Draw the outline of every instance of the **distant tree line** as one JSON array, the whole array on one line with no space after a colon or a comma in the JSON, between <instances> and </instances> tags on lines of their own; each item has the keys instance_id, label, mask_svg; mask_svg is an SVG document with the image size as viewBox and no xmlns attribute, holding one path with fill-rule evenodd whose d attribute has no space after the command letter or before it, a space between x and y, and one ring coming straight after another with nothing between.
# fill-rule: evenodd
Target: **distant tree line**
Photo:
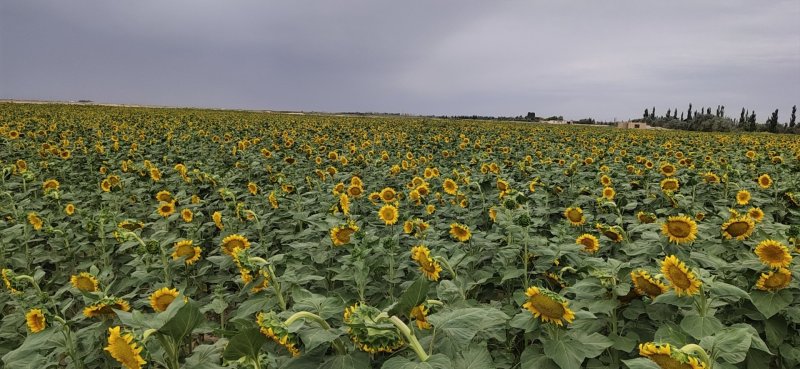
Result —
<instances>
[{"instance_id":1,"label":"distant tree line","mask_svg":"<svg viewBox=\"0 0 800 369\"><path fill-rule=\"evenodd\" d=\"M725 106L719 104L713 112L711 107L703 107L698 110L693 108L691 102L686 111L680 111L676 108L668 108L665 115L657 115L655 107L645 109L642 118L634 121L647 123L652 126L683 130L713 132L719 131L723 132L734 131L788 133L800 134L800 125L796 125L796 105L792 107L791 114L788 121L780 122L777 108L763 124L757 122L756 112L743 108L738 118L725 116Z\"/></svg>"}]
</instances>

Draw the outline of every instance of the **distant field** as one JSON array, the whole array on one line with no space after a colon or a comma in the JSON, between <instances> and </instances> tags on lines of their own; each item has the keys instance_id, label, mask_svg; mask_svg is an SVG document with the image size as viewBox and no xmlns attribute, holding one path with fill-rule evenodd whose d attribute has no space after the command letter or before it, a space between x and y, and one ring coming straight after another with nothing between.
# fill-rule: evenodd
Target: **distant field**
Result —
<instances>
[{"instance_id":1,"label":"distant field","mask_svg":"<svg viewBox=\"0 0 800 369\"><path fill-rule=\"evenodd\" d=\"M6 368L339 368L797 368L800 364L800 267L795 259L800 251L800 139L788 135L720 134L412 118L281 114L237 111L0 103L0 270L0 355Z\"/></svg>"}]
</instances>

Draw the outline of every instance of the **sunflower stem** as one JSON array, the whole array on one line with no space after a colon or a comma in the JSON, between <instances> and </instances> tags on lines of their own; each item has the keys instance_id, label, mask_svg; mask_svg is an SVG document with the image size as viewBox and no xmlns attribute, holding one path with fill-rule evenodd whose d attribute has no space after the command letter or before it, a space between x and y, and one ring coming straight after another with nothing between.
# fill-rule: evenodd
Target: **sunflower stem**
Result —
<instances>
[{"instance_id":1,"label":"sunflower stem","mask_svg":"<svg viewBox=\"0 0 800 369\"><path fill-rule=\"evenodd\" d=\"M318 324L322 328L329 331L333 328L323 319L318 315L305 311L301 311L294 314L287 319L284 323L287 327L296 321L300 319L307 319L312 321ZM346 351L341 341L338 338L332 342L333 347L339 355L345 355Z\"/></svg>"},{"instance_id":2,"label":"sunflower stem","mask_svg":"<svg viewBox=\"0 0 800 369\"><path fill-rule=\"evenodd\" d=\"M686 344L678 350L684 353L697 356L705 363L708 368L712 367L712 363L708 354L702 347L696 344Z\"/></svg>"},{"instance_id":3,"label":"sunflower stem","mask_svg":"<svg viewBox=\"0 0 800 369\"><path fill-rule=\"evenodd\" d=\"M389 317L389 319L406 339L408 342L409 346L417 355L420 360L424 362L428 360L429 357L422 346L408 326L404 323L396 316Z\"/></svg>"},{"instance_id":4,"label":"sunflower stem","mask_svg":"<svg viewBox=\"0 0 800 369\"><path fill-rule=\"evenodd\" d=\"M271 263L267 266L272 282L271 284L274 290L280 306L283 311L286 311L287 307L286 303L283 296L281 286L274 269L273 265Z\"/></svg>"}]
</instances>

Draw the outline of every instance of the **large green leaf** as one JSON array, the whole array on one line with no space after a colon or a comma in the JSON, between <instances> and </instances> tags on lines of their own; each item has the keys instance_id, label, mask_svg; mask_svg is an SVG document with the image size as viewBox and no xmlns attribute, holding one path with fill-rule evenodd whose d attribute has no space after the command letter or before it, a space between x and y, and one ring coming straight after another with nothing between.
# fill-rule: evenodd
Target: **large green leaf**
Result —
<instances>
[{"instance_id":1,"label":"large green leaf","mask_svg":"<svg viewBox=\"0 0 800 369\"><path fill-rule=\"evenodd\" d=\"M49 328L37 333L30 333L18 348L5 354L2 359L5 368L14 369L35 369L42 368L49 361L40 353L46 353L50 354L57 348L55 339L60 332L54 328Z\"/></svg>"},{"instance_id":2,"label":"large green leaf","mask_svg":"<svg viewBox=\"0 0 800 369\"><path fill-rule=\"evenodd\" d=\"M700 345L709 352L720 357L727 362L733 364L742 362L746 357L747 352L751 345L751 334L747 328L726 328L717 332L712 336L705 337L700 341Z\"/></svg>"},{"instance_id":3,"label":"large green leaf","mask_svg":"<svg viewBox=\"0 0 800 369\"><path fill-rule=\"evenodd\" d=\"M177 298L164 313L169 317L165 324L158 329L158 332L171 337L177 342L182 342L184 338L188 337L192 332L204 319L204 317L194 302L189 302L181 305L183 299ZM176 303L180 303L173 307Z\"/></svg>"},{"instance_id":4,"label":"large green leaf","mask_svg":"<svg viewBox=\"0 0 800 369\"><path fill-rule=\"evenodd\" d=\"M495 367L490 354L486 346L477 345L473 344L465 351L460 354L453 363L453 367L461 369L492 369Z\"/></svg>"},{"instance_id":5,"label":"large green leaf","mask_svg":"<svg viewBox=\"0 0 800 369\"><path fill-rule=\"evenodd\" d=\"M521 369L559 369L558 365L551 359L543 353L541 347L533 346L528 346L522 354L520 358L520 363Z\"/></svg>"},{"instance_id":6,"label":"large green leaf","mask_svg":"<svg viewBox=\"0 0 800 369\"><path fill-rule=\"evenodd\" d=\"M644 358L637 358L629 360L621 360L629 369L661 369L656 363L648 359Z\"/></svg>"},{"instance_id":7,"label":"large green leaf","mask_svg":"<svg viewBox=\"0 0 800 369\"><path fill-rule=\"evenodd\" d=\"M370 358L365 352L354 352L347 355L338 355L331 358L322 363L319 367L319 369L361 369L370 367Z\"/></svg>"},{"instance_id":8,"label":"large green leaf","mask_svg":"<svg viewBox=\"0 0 800 369\"><path fill-rule=\"evenodd\" d=\"M432 355L424 362L421 362L415 359L414 360L401 356L396 356L388 360L382 365L381 369L454 369L456 368L461 369L461 367L454 367L450 360L447 356L440 354Z\"/></svg>"},{"instance_id":9,"label":"large green leaf","mask_svg":"<svg viewBox=\"0 0 800 369\"><path fill-rule=\"evenodd\" d=\"M713 334L723 328L723 324L717 318L710 316L688 315L681 321L680 326L683 330L696 339L700 339Z\"/></svg>"},{"instance_id":10,"label":"large green leaf","mask_svg":"<svg viewBox=\"0 0 800 369\"><path fill-rule=\"evenodd\" d=\"M235 361L245 357L252 359L257 358L261 347L267 342L267 338L260 332L258 328L249 328L240 332L230 339L230 340L225 348L222 356L227 361Z\"/></svg>"},{"instance_id":11,"label":"large green leaf","mask_svg":"<svg viewBox=\"0 0 800 369\"><path fill-rule=\"evenodd\" d=\"M220 369L224 368L220 365L222 349L218 340L218 343L214 345L200 345L194 348L191 356L187 357L182 369Z\"/></svg>"},{"instance_id":12,"label":"large green leaf","mask_svg":"<svg viewBox=\"0 0 800 369\"><path fill-rule=\"evenodd\" d=\"M503 325L509 318L505 313L493 308L462 308L464 309L446 310L429 316L428 321L434 326L437 348L451 356L466 348L477 334L491 328Z\"/></svg>"},{"instance_id":13,"label":"large green leaf","mask_svg":"<svg viewBox=\"0 0 800 369\"><path fill-rule=\"evenodd\" d=\"M791 304L794 298L791 292L785 288L776 292L753 291L751 294L751 299L756 308L768 319Z\"/></svg>"},{"instance_id":14,"label":"large green leaf","mask_svg":"<svg viewBox=\"0 0 800 369\"><path fill-rule=\"evenodd\" d=\"M430 283L428 279L420 275L404 292L400 297L398 303L393 306L388 312L389 315L408 316L412 308L422 303L426 299Z\"/></svg>"},{"instance_id":15,"label":"large green leaf","mask_svg":"<svg viewBox=\"0 0 800 369\"><path fill-rule=\"evenodd\" d=\"M551 359L562 369L579 369L585 357L583 355L579 350L575 350L571 340L563 339L559 339L557 340L545 340L543 346L545 355Z\"/></svg>"},{"instance_id":16,"label":"large green leaf","mask_svg":"<svg viewBox=\"0 0 800 369\"><path fill-rule=\"evenodd\" d=\"M304 346L306 350L311 350L323 344L331 342L341 336L343 332L324 329L315 324L299 330L298 334L303 342Z\"/></svg>"}]
</instances>

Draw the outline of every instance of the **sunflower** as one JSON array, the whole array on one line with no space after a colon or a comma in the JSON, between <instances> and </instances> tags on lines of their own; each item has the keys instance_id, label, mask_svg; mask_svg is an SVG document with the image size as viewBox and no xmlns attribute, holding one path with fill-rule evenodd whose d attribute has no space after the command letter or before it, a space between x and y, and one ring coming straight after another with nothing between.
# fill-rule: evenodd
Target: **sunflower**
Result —
<instances>
[{"instance_id":1,"label":"sunflower","mask_svg":"<svg viewBox=\"0 0 800 369\"><path fill-rule=\"evenodd\" d=\"M668 344L658 344L651 342L639 344L639 354L655 362L660 368L669 369L706 369L707 365L698 358L675 349Z\"/></svg>"},{"instance_id":2,"label":"sunflower","mask_svg":"<svg viewBox=\"0 0 800 369\"><path fill-rule=\"evenodd\" d=\"M756 289L773 292L785 288L790 284L792 276L790 271L785 268L781 267L773 271L766 273L762 273L756 284Z\"/></svg>"},{"instance_id":3,"label":"sunflower","mask_svg":"<svg viewBox=\"0 0 800 369\"><path fill-rule=\"evenodd\" d=\"M463 224L455 223L450 224L450 230L449 232L452 237L460 242L464 242L468 241L471 237L471 232L468 226Z\"/></svg>"},{"instance_id":4,"label":"sunflower","mask_svg":"<svg viewBox=\"0 0 800 369\"><path fill-rule=\"evenodd\" d=\"M455 181L449 178L447 178L443 183L444 192L450 195L455 195L458 191L458 186Z\"/></svg>"},{"instance_id":5,"label":"sunflower","mask_svg":"<svg viewBox=\"0 0 800 369\"><path fill-rule=\"evenodd\" d=\"M757 181L760 188L764 189L768 189L773 184L773 180L771 178L768 174L761 174L763 175L759 176Z\"/></svg>"},{"instance_id":6,"label":"sunflower","mask_svg":"<svg viewBox=\"0 0 800 369\"><path fill-rule=\"evenodd\" d=\"M379 205L382 200L380 193L376 192L373 192L368 195L368 197L369 201L374 205Z\"/></svg>"},{"instance_id":7,"label":"sunflower","mask_svg":"<svg viewBox=\"0 0 800 369\"><path fill-rule=\"evenodd\" d=\"M583 211L580 207L569 207L563 213L566 219L574 226L579 226L585 224L586 220L584 216Z\"/></svg>"},{"instance_id":8,"label":"sunflower","mask_svg":"<svg viewBox=\"0 0 800 369\"><path fill-rule=\"evenodd\" d=\"M670 177L674 175L676 171L676 170L675 166L669 163L663 163L660 167L660 172L665 176Z\"/></svg>"},{"instance_id":9,"label":"sunflower","mask_svg":"<svg viewBox=\"0 0 800 369\"><path fill-rule=\"evenodd\" d=\"M742 205L747 205L751 199L751 195L749 191L742 189L737 192L736 197L737 204Z\"/></svg>"},{"instance_id":10,"label":"sunflower","mask_svg":"<svg viewBox=\"0 0 800 369\"><path fill-rule=\"evenodd\" d=\"M664 178L660 183L661 190L666 192L669 191L673 192L678 190L680 186L678 180L675 178Z\"/></svg>"},{"instance_id":11,"label":"sunflower","mask_svg":"<svg viewBox=\"0 0 800 369\"><path fill-rule=\"evenodd\" d=\"M173 199L172 195L169 191L165 190L162 190L157 193L155 197L159 202L171 202Z\"/></svg>"},{"instance_id":12,"label":"sunflower","mask_svg":"<svg viewBox=\"0 0 800 369\"><path fill-rule=\"evenodd\" d=\"M113 309L128 311L130 310L130 306L128 302L120 298L110 297L105 298L84 308L83 313L87 318L98 317L106 317L115 315Z\"/></svg>"},{"instance_id":13,"label":"sunflower","mask_svg":"<svg viewBox=\"0 0 800 369\"><path fill-rule=\"evenodd\" d=\"M641 270L632 271L630 275L633 283L635 291L641 295L646 295L652 298L654 298L668 291L668 287L660 281L651 277L648 272L640 269Z\"/></svg>"},{"instance_id":14,"label":"sunflower","mask_svg":"<svg viewBox=\"0 0 800 369\"><path fill-rule=\"evenodd\" d=\"M720 177L716 174L712 172L707 172L703 174L703 178L706 183L713 184L720 183Z\"/></svg>"},{"instance_id":15,"label":"sunflower","mask_svg":"<svg viewBox=\"0 0 800 369\"><path fill-rule=\"evenodd\" d=\"M274 312L271 311L268 313L261 312L257 314L257 323L260 329L260 332L269 338L277 344L285 348L294 358L301 354L296 334L289 331L287 326L282 322Z\"/></svg>"},{"instance_id":16,"label":"sunflower","mask_svg":"<svg viewBox=\"0 0 800 369\"><path fill-rule=\"evenodd\" d=\"M249 182L247 185L248 192L252 195L256 195L258 192L258 186L253 182Z\"/></svg>"},{"instance_id":17,"label":"sunflower","mask_svg":"<svg viewBox=\"0 0 800 369\"><path fill-rule=\"evenodd\" d=\"M431 324L427 320L427 316L429 312L428 308L423 304L413 307L408 315L414 319L416 324L419 329L430 329L432 328Z\"/></svg>"},{"instance_id":18,"label":"sunflower","mask_svg":"<svg viewBox=\"0 0 800 369\"><path fill-rule=\"evenodd\" d=\"M163 287L150 295L149 300L151 307L157 312L164 312L179 294L178 289L171 289L167 287Z\"/></svg>"},{"instance_id":19,"label":"sunflower","mask_svg":"<svg viewBox=\"0 0 800 369\"><path fill-rule=\"evenodd\" d=\"M181 216L184 221L184 222L188 223L192 221L193 217L193 213L190 209L186 208L181 211Z\"/></svg>"},{"instance_id":20,"label":"sunflower","mask_svg":"<svg viewBox=\"0 0 800 369\"><path fill-rule=\"evenodd\" d=\"M347 193L352 197L355 198L360 197L363 193L364 192L363 187L351 184L347 189Z\"/></svg>"},{"instance_id":21,"label":"sunflower","mask_svg":"<svg viewBox=\"0 0 800 369\"><path fill-rule=\"evenodd\" d=\"M29 212L27 216L28 222L33 226L34 230L41 230L43 226L43 220L34 212Z\"/></svg>"},{"instance_id":22,"label":"sunflower","mask_svg":"<svg viewBox=\"0 0 800 369\"><path fill-rule=\"evenodd\" d=\"M75 211L75 207L74 204L70 203L69 203L65 206L64 211L68 216L72 216L73 215Z\"/></svg>"},{"instance_id":23,"label":"sunflower","mask_svg":"<svg viewBox=\"0 0 800 369\"><path fill-rule=\"evenodd\" d=\"M748 216L734 216L722 225L721 228L723 235L725 239L730 239L743 240L749 237L753 233L755 226L755 222Z\"/></svg>"},{"instance_id":24,"label":"sunflower","mask_svg":"<svg viewBox=\"0 0 800 369\"><path fill-rule=\"evenodd\" d=\"M193 240L182 240L174 244L172 256L173 260L184 258L185 265L191 265L198 261L201 257L201 251L202 253L201 247L193 246Z\"/></svg>"},{"instance_id":25,"label":"sunflower","mask_svg":"<svg viewBox=\"0 0 800 369\"><path fill-rule=\"evenodd\" d=\"M751 218L756 222L761 222L763 219L765 214L764 214L763 210L757 207L753 207L749 209L748 208L747 215Z\"/></svg>"},{"instance_id":26,"label":"sunflower","mask_svg":"<svg viewBox=\"0 0 800 369\"><path fill-rule=\"evenodd\" d=\"M174 201L172 202L161 202L158 207L157 211L159 215L165 218L170 216L171 215L175 212L175 203Z\"/></svg>"},{"instance_id":27,"label":"sunflower","mask_svg":"<svg viewBox=\"0 0 800 369\"><path fill-rule=\"evenodd\" d=\"M531 286L526 290L527 302L523 303L523 308L529 310L536 318L540 318L544 322L550 322L563 327L564 321L572 323L575 317L573 311L569 309L567 300L552 291Z\"/></svg>"},{"instance_id":28,"label":"sunflower","mask_svg":"<svg viewBox=\"0 0 800 369\"><path fill-rule=\"evenodd\" d=\"M441 265L430 256L430 250L424 245L413 246L411 253L411 259L415 261L419 264L420 270L427 278L433 281L437 281L439 278L439 274L442 270Z\"/></svg>"},{"instance_id":29,"label":"sunflower","mask_svg":"<svg viewBox=\"0 0 800 369\"><path fill-rule=\"evenodd\" d=\"M232 256L235 249L240 249L244 250L250 247L250 243L247 238L238 234L232 234L223 239L221 247L224 254L230 255Z\"/></svg>"},{"instance_id":30,"label":"sunflower","mask_svg":"<svg viewBox=\"0 0 800 369\"><path fill-rule=\"evenodd\" d=\"M268 196L268 201L273 209L277 209L279 207L276 196L274 191L271 191L269 195Z\"/></svg>"},{"instance_id":31,"label":"sunflower","mask_svg":"<svg viewBox=\"0 0 800 369\"><path fill-rule=\"evenodd\" d=\"M429 215L433 214L436 210L436 206L432 204L430 204L426 206L426 213Z\"/></svg>"},{"instance_id":32,"label":"sunflower","mask_svg":"<svg viewBox=\"0 0 800 369\"><path fill-rule=\"evenodd\" d=\"M335 227L330 231L330 235L332 242L334 246L339 246L347 244L351 242L351 236L360 229L353 221L349 221L348 223Z\"/></svg>"},{"instance_id":33,"label":"sunflower","mask_svg":"<svg viewBox=\"0 0 800 369\"><path fill-rule=\"evenodd\" d=\"M576 244L584 246L584 250L590 253L596 253L599 249L599 241L596 237L592 235L587 233L580 236L576 239Z\"/></svg>"},{"instance_id":34,"label":"sunflower","mask_svg":"<svg viewBox=\"0 0 800 369\"><path fill-rule=\"evenodd\" d=\"M755 249L755 253L764 264L773 268L785 268L789 266L792 260L792 257L787 246L778 241L769 239L760 242Z\"/></svg>"},{"instance_id":35,"label":"sunflower","mask_svg":"<svg viewBox=\"0 0 800 369\"><path fill-rule=\"evenodd\" d=\"M143 348L133 341L134 339L133 334L129 333L121 334L121 327L117 326L109 328L108 344L104 349L116 360L128 369L141 369L146 362L141 355Z\"/></svg>"},{"instance_id":36,"label":"sunflower","mask_svg":"<svg viewBox=\"0 0 800 369\"><path fill-rule=\"evenodd\" d=\"M668 237L669 241L677 244L690 243L695 240L698 232L696 222L689 217L681 215L682 216L670 216L666 222L662 224L662 234Z\"/></svg>"},{"instance_id":37,"label":"sunflower","mask_svg":"<svg viewBox=\"0 0 800 369\"><path fill-rule=\"evenodd\" d=\"M217 228L220 230L224 229L224 227L222 223L222 216L221 212L217 211L216 211L212 214L212 218Z\"/></svg>"},{"instance_id":38,"label":"sunflower","mask_svg":"<svg viewBox=\"0 0 800 369\"><path fill-rule=\"evenodd\" d=\"M35 308L28 311L25 315L27 325L29 329L32 333L36 333L40 332L46 328L46 320L42 310L37 308Z\"/></svg>"},{"instance_id":39,"label":"sunflower","mask_svg":"<svg viewBox=\"0 0 800 369\"><path fill-rule=\"evenodd\" d=\"M60 186L60 184L58 180L54 179L49 179L45 181L44 181L42 186L45 194L51 191L58 190Z\"/></svg>"},{"instance_id":40,"label":"sunflower","mask_svg":"<svg viewBox=\"0 0 800 369\"><path fill-rule=\"evenodd\" d=\"M671 256L666 257L662 264L661 271L675 290L678 296L686 295L689 296L699 293L702 282L698 279L696 277L694 273L688 270L684 263L672 254Z\"/></svg>"},{"instance_id":41,"label":"sunflower","mask_svg":"<svg viewBox=\"0 0 800 369\"><path fill-rule=\"evenodd\" d=\"M653 213L649 213L642 211L641 211L637 213L637 218L640 223L647 224L655 222L657 218L655 214Z\"/></svg>"},{"instance_id":42,"label":"sunflower","mask_svg":"<svg viewBox=\"0 0 800 369\"><path fill-rule=\"evenodd\" d=\"M110 192L111 188L111 184L109 180L107 179L103 179L101 182L100 186L103 192Z\"/></svg>"},{"instance_id":43,"label":"sunflower","mask_svg":"<svg viewBox=\"0 0 800 369\"><path fill-rule=\"evenodd\" d=\"M343 315L343 323L348 326L348 333L355 346L363 351L374 354L383 352L390 353L398 349L403 346L405 342L399 332L390 325L391 329L386 329L385 321L381 318L382 312L378 309L362 303L357 303L346 308Z\"/></svg>"},{"instance_id":44,"label":"sunflower","mask_svg":"<svg viewBox=\"0 0 800 369\"><path fill-rule=\"evenodd\" d=\"M13 294L21 293L15 287L14 274L11 269L0 269L0 275L6 288Z\"/></svg>"},{"instance_id":45,"label":"sunflower","mask_svg":"<svg viewBox=\"0 0 800 369\"><path fill-rule=\"evenodd\" d=\"M615 190L611 187L605 187L602 192L602 197L606 199L607 200L612 201L614 198L616 194Z\"/></svg>"},{"instance_id":46,"label":"sunflower","mask_svg":"<svg viewBox=\"0 0 800 369\"><path fill-rule=\"evenodd\" d=\"M87 292L94 292L98 290L99 283L95 276L87 272L82 272L76 275L72 275L70 278L70 282L72 286L79 290Z\"/></svg>"},{"instance_id":47,"label":"sunflower","mask_svg":"<svg viewBox=\"0 0 800 369\"><path fill-rule=\"evenodd\" d=\"M387 225L391 225L395 224L398 220L399 213L397 207L387 204L381 207L379 211L379 218Z\"/></svg>"},{"instance_id":48,"label":"sunflower","mask_svg":"<svg viewBox=\"0 0 800 369\"><path fill-rule=\"evenodd\" d=\"M606 175L602 175L600 179L600 183L605 187L607 187L611 186L612 182L611 178Z\"/></svg>"},{"instance_id":49,"label":"sunflower","mask_svg":"<svg viewBox=\"0 0 800 369\"><path fill-rule=\"evenodd\" d=\"M345 215L349 215L350 211L350 201L349 197L346 193L342 193L339 197L338 210L339 210Z\"/></svg>"},{"instance_id":50,"label":"sunflower","mask_svg":"<svg viewBox=\"0 0 800 369\"><path fill-rule=\"evenodd\" d=\"M610 226L597 223L595 228L612 241L616 243L620 243L624 240L624 236L622 228L618 226Z\"/></svg>"},{"instance_id":51,"label":"sunflower","mask_svg":"<svg viewBox=\"0 0 800 369\"><path fill-rule=\"evenodd\" d=\"M149 170L149 174L151 179L155 182L157 182L161 180L161 173L159 169L155 167L151 167Z\"/></svg>"},{"instance_id":52,"label":"sunflower","mask_svg":"<svg viewBox=\"0 0 800 369\"><path fill-rule=\"evenodd\" d=\"M396 201L397 197L396 191L389 187L385 187L387 188L382 189L379 194L380 198L382 201L387 203Z\"/></svg>"}]
</instances>

